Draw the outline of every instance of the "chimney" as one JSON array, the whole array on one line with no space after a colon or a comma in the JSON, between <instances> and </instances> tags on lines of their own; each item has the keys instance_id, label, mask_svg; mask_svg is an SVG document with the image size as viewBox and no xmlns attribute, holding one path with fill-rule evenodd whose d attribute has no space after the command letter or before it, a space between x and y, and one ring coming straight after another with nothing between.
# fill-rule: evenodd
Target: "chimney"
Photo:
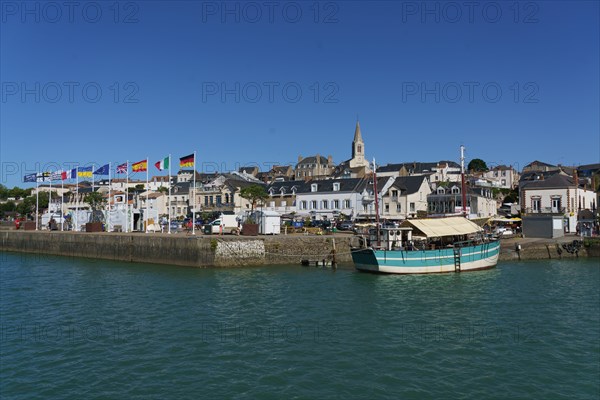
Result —
<instances>
[{"instance_id":1,"label":"chimney","mask_svg":"<svg viewBox=\"0 0 600 400\"><path fill-rule=\"evenodd\" d=\"M573 177L575 186L577 188L579 186L578 183L578 176L576 168L573 173Z\"/></svg>"},{"instance_id":2,"label":"chimney","mask_svg":"<svg viewBox=\"0 0 600 400\"><path fill-rule=\"evenodd\" d=\"M301 162L303 158L302 155L299 155L298 158L298 163L300 163Z\"/></svg>"},{"instance_id":3,"label":"chimney","mask_svg":"<svg viewBox=\"0 0 600 400\"><path fill-rule=\"evenodd\" d=\"M328 155L328 165L330 168L333 164L332 156L330 155Z\"/></svg>"},{"instance_id":4,"label":"chimney","mask_svg":"<svg viewBox=\"0 0 600 400\"><path fill-rule=\"evenodd\" d=\"M317 153L316 156L316 164L319 165L320 163L320 154Z\"/></svg>"}]
</instances>

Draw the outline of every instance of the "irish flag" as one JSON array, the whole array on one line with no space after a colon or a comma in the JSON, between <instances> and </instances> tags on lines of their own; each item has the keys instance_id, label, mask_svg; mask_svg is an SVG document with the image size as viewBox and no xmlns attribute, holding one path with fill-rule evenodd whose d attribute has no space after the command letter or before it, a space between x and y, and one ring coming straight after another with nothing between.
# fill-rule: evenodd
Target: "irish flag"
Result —
<instances>
[{"instance_id":1,"label":"irish flag","mask_svg":"<svg viewBox=\"0 0 600 400\"><path fill-rule=\"evenodd\" d=\"M160 161L159 161L154 164L157 169L161 171L162 171L169 168L170 161L170 157L165 157L165 158Z\"/></svg>"}]
</instances>

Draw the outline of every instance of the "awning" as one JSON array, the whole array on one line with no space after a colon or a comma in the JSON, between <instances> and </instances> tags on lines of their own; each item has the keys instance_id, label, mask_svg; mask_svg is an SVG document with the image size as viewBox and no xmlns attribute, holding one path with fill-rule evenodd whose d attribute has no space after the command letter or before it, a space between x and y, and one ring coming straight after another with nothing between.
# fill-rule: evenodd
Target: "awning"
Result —
<instances>
[{"instance_id":1,"label":"awning","mask_svg":"<svg viewBox=\"0 0 600 400\"><path fill-rule=\"evenodd\" d=\"M411 226L424 234L428 237L438 237L470 234L483 231L477 224L476 224L463 217L449 217L451 218L427 219L421 219L407 220L402 223L401 227Z\"/></svg>"}]
</instances>

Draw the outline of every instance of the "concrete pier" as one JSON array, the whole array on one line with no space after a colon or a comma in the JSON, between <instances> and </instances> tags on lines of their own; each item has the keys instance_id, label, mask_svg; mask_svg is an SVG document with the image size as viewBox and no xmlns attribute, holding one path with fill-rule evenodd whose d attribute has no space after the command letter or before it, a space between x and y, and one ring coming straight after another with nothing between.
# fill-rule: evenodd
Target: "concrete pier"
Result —
<instances>
[{"instance_id":1,"label":"concrete pier","mask_svg":"<svg viewBox=\"0 0 600 400\"><path fill-rule=\"evenodd\" d=\"M196 267L235 267L257 265L301 265L302 260L331 262L335 242L335 258L337 263L352 265L350 249L350 234L324 235L284 235L247 237L241 236L187 235L183 234L105 233L93 233L7 230L0 232L0 250L54 255L70 257L82 257L120 261L165 264ZM600 257L600 242L596 241L590 246L584 246L576 253L570 253L563 248L562 243L569 244L578 237L562 237L560 241L545 239L531 239L515 238L502 240L500 261L543 259L560 259L592 256Z\"/></svg>"}]
</instances>

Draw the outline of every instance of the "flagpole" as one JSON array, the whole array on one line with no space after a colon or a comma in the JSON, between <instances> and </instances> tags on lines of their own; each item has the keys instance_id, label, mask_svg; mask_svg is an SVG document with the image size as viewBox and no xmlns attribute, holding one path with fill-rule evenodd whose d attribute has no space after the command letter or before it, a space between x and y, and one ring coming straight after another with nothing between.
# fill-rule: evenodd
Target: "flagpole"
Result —
<instances>
[{"instance_id":1,"label":"flagpole","mask_svg":"<svg viewBox=\"0 0 600 400\"><path fill-rule=\"evenodd\" d=\"M94 186L95 180L94 181L95 176L94 178L95 173L94 175L95 169L95 164L92 164L92 175L91 173L92 181L92 192L94 192Z\"/></svg>"},{"instance_id":2,"label":"flagpole","mask_svg":"<svg viewBox=\"0 0 600 400\"><path fill-rule=\"evenodd\" d=\"M195 219L196 199L195 195L196 187L196 151L194 151L194 157L193 178L193 198L192 219L192 235L195 235Z\"/></svg>"},{"instance_id":3,"label":"flagpole","mask_svg":"<svg viewBox=\"0 0 600 400\"><path fill-rule=\"evenodd\" d=\"M145 233L148 233L149 209L149 170L148 165L149 161L149 157L147 157L146 162L146 214Z\"/></svg>"},{"instance_id":4,"label":"flagpole","mask_svg":"<svg viewBox=\"0 0 600 400\"><path fill-rule=\"evenodd\" d=\"M49 192L48 207L48 211L50 219L52 219L51 216L50 205L51 207L51 200L52 182L52 176L50 173L50 184L49 188L50 188Z\"/></svg>"},{"instance_id":5,"label":"flagpole","mask_svg":"<svg viewBox=\"0 0 600 400\"><path fill-rule=\"evenodd\" d=\"M128 159L126 162L126 197L125 201L126 209L125 207L126 212L126 216L125 233L129 232L129 209L128 196L129 172L129 168Z\"/></svg>"},{"instance_id":6,"label":"flagpole","mask_svg":"<svg viewBox=\"0 0 600 400\"><path fill-rule=\"evenodd\" d=\"M169 158L168 179L168 234L171 234L171 179L171 154L169 154Z\"/></svg>"},{"instance_id":7,"label":"flagpole","mask_svg":"<svg viewBox=\"0 0 600 400\"><path fill-rule=\"evenodd\" d=\"M75 231L78 231L78 221L79 201L79 194L78 175L78 165L76 168L76 202L75 221Z\"/></svg>"},{"instance_id":8,"label":"flagpole","mask_svg":"<svg viewBox=\"0 0 600 400\"><path fill-rule=\"evenodd\" d=\"M110 216L111 206L111 202L110 204L111 198L111 170L112 162L109 162L108 177L109 182L108 183L109 187L108 196L108 203L107 224L107 232L111 232Z\"/></svg>"},{"instance_id":9,"label":"flagpole","mask_svg":"<svg viewBox=\"0 0 600 400\"><path fill-rule=\"evenodd\" d=\"M61 232L64 231L64 184L63 173L65 173L61 171Z\"/></svg>"},{"instance_id":10,"label":"flagpole","mask_svg":"<svg viewBox=\"0 0 600 400\"><path fill-rule=\"evenodd\" d=\"M38 219L39 205L39 172L37 172L36 175L36 232L39 228L39 223Z\"/></svg>"}]
</instances>

